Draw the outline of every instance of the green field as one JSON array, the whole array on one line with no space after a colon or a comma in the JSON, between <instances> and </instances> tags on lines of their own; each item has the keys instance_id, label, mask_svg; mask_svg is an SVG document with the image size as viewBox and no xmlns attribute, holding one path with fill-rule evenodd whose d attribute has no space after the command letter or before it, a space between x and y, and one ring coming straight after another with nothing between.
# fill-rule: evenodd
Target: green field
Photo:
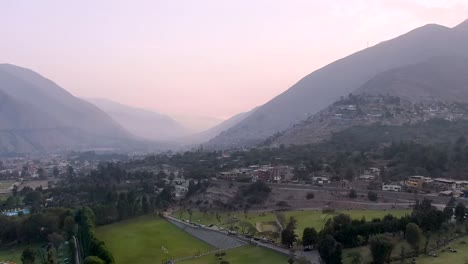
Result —
<instances>
[{"instance_id":1,"label":"green field","mask_svg":"<svg viewBox=\"0 0 468 264\"><path fill-rule=\"evenodd\" d=\"M325 214L320 211L287 211L283 212L287 219L290 217L295 217L298 223L296 233L301 237L303 230L307 227L315 227L318 231L322 229L327 220L340 213L348 214L354 219L359 219L364 218L369 221L375 218L381 218L388 214L400 217L410 213L412 211L402 209L404 210L353 210L339 211L332 214ZM208 225L213 224L219 225L226 228L231 228L232 225L236 226L238 222L245 221L249 222L255 226L269 226L269 223L277 220L274 212L249 212L246 214L242 212L219 213L220 221L216 218L216 213L213 212L203 213L199 211L192 211L192 222ZM189 219L190 215L185 211L182 211L172 214L176 217L183 219Z\"/></svg>"},{"instance_id":2,"label":"green field","mask_svg":"<svg viewBox=\"0 0 468 264\"><path fill-rule=\"evenodd\" d=\"M23 251L28 247L36 248L38 246L16 246L18 247L14 247L6 249L0 249L0 263L3 261L9 261L15 263L21 263L21 256Z\"/></svg>"},{"instance_id":3,"label":"green field","mask_svg":"<svg viewBox=\"0 0 468 264\"><path fill-rule=\"evenodd\" d=\"M10 180L6 181L0 181L0 190L5 190L9 189L14 182L15 181L11 181Z\"/></svg>"},{"instance_id":4,"label":"green field","mask_svg":"<svg viewBox=\"0 0 468 264\"><path fill-rule=\"evenodd\" d=\"M446 264L459 263L461 264L468 263L468 244L462 241L468 240L466 237L457 240L451 243L451 244L444 248L446 252L439 251L436 253L437 257L423 256L416 259L416 263L433 264ZM448 251L448 247L450 247L457 250L457 253L452 253Z\"/></svg>"},{"instance_id":5,"label":"green field","mask_svg":"<svg viewBox=\"0 0 468 264\"><path fill-rule=\"evenodd\" d=\"M247 264L251 263L256 264L287 264L288 257L277 253L273 251L259 247L249 246L245 246L238 248L234 249L224 252L227 254L221 259L227 261L231 264ZM209 255L198 258L187 260L180 262L182 264L216 264L220 263L220 259L219 261L213 253Z\"/></svg>"},{"instance_id":6,"label":"green field","mask_svg":"<svg viewBox=\"0 0 468 264\"><path fill-rule=\"evenodd\" d=\"M396 217L400 217L405 215L410 214L411 210L349 210L345 211L339 211L333 214L324 214L320 211L295 211L285 212L285 216L289 219L289 217L294 217L298 220L296 232L298 235L302 235L303 230L308 227L313 227L318 231L322 229L326 222L337 214L341 213L349 215L353 219L362 219L363 217L368 221L369 221L375 218L383 218L385 215L390 214Z\"/></svg>"},{"instance_id":7,"label":"green field","mask_svg":"<svg viewBox=\"0 0 468 264\"><path fill-rule=\"evenodd\" d=\"M160 263L164 260L171 259L176 259L206 253L215 249L213 247L191 236L165 220L159 217L146 216L97 228L97 236L104 241L113 254L117 264L131 263L148 264Z\"/></svg>"}]
</instances>

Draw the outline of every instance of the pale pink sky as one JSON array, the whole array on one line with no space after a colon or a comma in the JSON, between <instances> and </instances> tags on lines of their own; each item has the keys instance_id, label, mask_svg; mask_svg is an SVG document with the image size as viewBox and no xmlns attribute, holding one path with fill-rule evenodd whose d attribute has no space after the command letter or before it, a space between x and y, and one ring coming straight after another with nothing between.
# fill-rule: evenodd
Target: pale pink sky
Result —
<instances>
[{"instance_id":1,"label":"pale pink sky","mask_svg":"<svg viewBox=\"0 0 468 264\"><path fill-rule=\"evenodd\" d=\"M468 18L468 0L328 0L140 0L84 0L74 1L52 0L2 0L0 4L0 61L30 68L50 78L75 95L82 97L104 97L126 104L152 109L175 116L205 116L225 118L263 104L288 88L305 75L335 60L379 42L391 38L428 23L436 23L452 27Z\"/></svg>"}]
</instances>

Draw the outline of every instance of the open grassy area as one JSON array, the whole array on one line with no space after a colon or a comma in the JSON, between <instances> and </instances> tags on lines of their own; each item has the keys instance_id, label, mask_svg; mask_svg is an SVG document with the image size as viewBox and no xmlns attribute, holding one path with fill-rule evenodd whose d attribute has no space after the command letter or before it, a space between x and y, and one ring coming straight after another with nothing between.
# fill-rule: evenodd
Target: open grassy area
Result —
<instances>
[{"instance_id":1,"label":"open grassy area","mask_svg":"<svg viewBox=\"0 0 468 264\"><path fill-rule=\"evenodd\" d=\"M21 256L23 251L28 247L34 248L37 249L39 248L38 245L33 245L25 246L27 245L23 245L21 246L12 247L8 248L0 249L0 262L5 261L7 261L19 264L19 263L23 263L21 261Z\"/></svg>"},{"instance_id":2,"label":"open grassy area","mask_svg":"<svg viewBox=\"0 0 468 264\"><path fill-rule=\"evenodd\" d=\"M146 216L97 228L97 236L104 241L108 247L113 253L117 264L131 263L148 264L160 263L164 260L182 258L212 251L213 247L193 237L161 218L149 216Z\"/></svg>"},{"instance_id":3,"label":"open grassy area","mask_svg":"<svg viewBox=\"0 0 468 264\"><path fill-rule=\"evenodd\" d=\"M270 250L259 247L249 246L244 246L239 248L234 249L224 252L227 254L221 259L227 261L231 264L246 264L250 263L259 264L287 264L288 257ZM217 264L220 262L213 253L209 255L198 258L187 260L180 262L182 264Z\"/></svg>"},{"instance_id":4,"label":"open grassy area","mask_svg":"<svg viewBox=\"0 0 468 264\"><path fill-rule=\"evenodd\" d=\"M416 259L416 263L431 264L446 264L459 263L461 264L468 263L468 244L463 241L468 241L468 237L463 237L465 238L458 239L453 242L436 253L437 257L423 256ZM453 253L448 250L446 250L450 247L457 250L457 253Z\"/></svg>"},{"instance_id":5,"label":"open grassy area","mask_svg":"<svg viewBox=\"0 0 468 264\"><path fill-rule=\"evenodd\" d=\"M12 185L14 182L15 181L7 180L5 181L0 181L0 190L4 190L5 191L9 189Z\"/></svg>"},{"instance_id":6,"label":"open grassy area","mask_svg":"<svg viewBox=\"0 0 468 264\"><path fill-rule=\"evenodd\" d=\"M285 212L285 216L289 219L289 217L294 217L298 220L297 225L296 233L301 236L304 229L308 227L314 227L317 231L321 230L327 221L332 218L336 215L340 213L347 214L353 219L360 219L364 218L369 221L375 218L383 218L385 215L390 214L396 217L400 217L410 213L410 210L348 210L344 211L339 211L333 214L324 214L320 211L293 211Z\"/></svg>"},{"instance_id":7,"label":"open grassy area","mask_svg":"<svg viewBox=\"0 0 468 264\"><path fill-rule=\"evenodd\" d=\"M287 211L283 212L287 219L290 217L295 217L298 222L296 233L301 237L303 230L307 227L315 227L318 231L322 229L327 220L340 213L348 214L354 219L359 219L364 218L370 221L375 218L381 218L388 214L391 214L397 217L400 217L410 213L410 210L354 210L338 211L332 214L325 214L320 211ZM232 225L236 226L238 222L243 221L250 222L253 226L260 227L265 226L266 229L272 229L271 222L275 222L276 218L274 212L249 212L246 214L242 212L219 213L220 222L216 217L216 213L213 212L203 213L199 211L192 211L192 222L208 225L211 224L216 224L228 228ZM183 219L189 219L190 215L186 211L183 211L172 214L176 217Z\"/></svg>"}]
</instances>

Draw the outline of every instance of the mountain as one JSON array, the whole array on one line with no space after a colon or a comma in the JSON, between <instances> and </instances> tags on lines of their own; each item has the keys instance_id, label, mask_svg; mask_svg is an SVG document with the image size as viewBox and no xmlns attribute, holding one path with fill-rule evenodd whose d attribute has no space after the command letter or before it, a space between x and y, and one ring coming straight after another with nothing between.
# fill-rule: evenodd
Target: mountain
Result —
<instances>
[{"instance_id":1,"label":"mountain","mask_svg":"<svg viewBox=\"0 0 468 264\"><path fill-rule=\"evenodd\" d=\"M125 105L105 99L86 99L90 102L105 112L129 132L138 137L150 140L160 141L173 140L179 138L188 134L188 130L168 116L151 111Z\"/></svg>"},{"instance_id":2,"label":"mountain","mask_svg":"<svg viewBox=\"0 0 468 264\"><path fill-rule=\"evenodd\" d=\"M460 56L458 57L438 57L432 58L426 61L389 70L379 74L367 82L354 93L361 94L363 93L376 95L383 94L400 97L400 98L412 101L423 101L434 100L449 101L468 102L468 57Z\"/></svg>"},{"instance_id":3,"label":"mountain","mask_svg":"<svg viewBox=\"0 0 468 264\"><path fill-rule=\"evenodd\" d=\"M344 97L330 106L277 136L269 139L266 143L274 145L285 144L301 144L316 143L330 139L333 134L355 126L365 127L377 124L396 127L401 127L424 122L433 119L444 119L448 121L468 120L468 57L459 57L438 57L422 62L389 70L377 75L347 97Z\"/></svg>"},{"instance_id":4,"label":"mountain","mask_svg":"<svg viewBox=\"0 0 468 264\"><path fill-rule=\"evenodd\" d=\"M105 113L93 105L74 96L50 80L28 69L8 64L0 64L0 153L17 153L46 152L76 149L103 148L111 148L127 146L133 140L130 134Z\"/></svg>"},{"instance_id":5,"label":"mountain","mask_svg":"<svg viewBox=\"0 0 468 264\"><path fill-rule=\"evenodd\" d=\"M456 27L452 28L431 24L418 28L403 35L358 52L330 64L309 74L289 89L257 109L254 113L225 132L212 140L207 144L219 148L240 147L259 143L278 132L287 129L328 106L340 97L353 92L374 76L390 69L421 62L435 56L468 56L468 20Z\"/></svg>"}]
</instances>

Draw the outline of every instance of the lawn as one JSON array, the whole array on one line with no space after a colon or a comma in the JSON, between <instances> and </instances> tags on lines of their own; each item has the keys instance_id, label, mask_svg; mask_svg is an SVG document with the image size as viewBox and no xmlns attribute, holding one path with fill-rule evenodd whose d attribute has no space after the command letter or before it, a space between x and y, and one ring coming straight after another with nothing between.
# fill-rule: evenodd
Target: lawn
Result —
<instances>
[{"instance_id":1,"label":"lawn","mask_svg":"<svg viewBox=\"0 0 468 264\"><path fill-rule=\"evenodd\" d=\"M360 219L363 217L369 221L375 218L381 218L388 214L391 214L397 217L400 217L410 213L410 210L355 210L339 211L332 214L325 214L320 211L310 211L287 211L283 212L288 220L291 217L295 217L297 221L297 226L296 233L301 237L303 230L307 227L314 227L318 231L322 229L327 220L340 213L342 213L350 215L352 219ZM231 225L236 225L236 221L233 219L237 219L237 223L241 221L247 221L258 227L273 228L270 223L276 221L276 215L272 212L249 212L246 214L242 212L219 213L220 221L218 221L214 212L203 213L199 211L192 211L192 220L193 222L207 225L214 224L220 225L226 228L230 228ZM183 219L189 219L190 217L186 211L174 213L174 216Z\"/></svg>"},{"instance_id":2,"label":"lawn","mask_svg":"<svg viewBox=\"0 0 468 264\"><path fill-rule=\"evenodd\" d=\"M447 264L458 263L462 264L464 263L468 263L468 244L464 241L468 239L465 237L452 242L451 244L444 248L444 252L440 251L436 253L438 257L423 256L416 259L416 263L433 264ZM452 253L448 251L448 247L450 247L457 250L457 253Z\"/></svg>"},{"instance_id":3,"label":"lawn","mask_svg":"<svg viewBox=\"0 0 468 264\"><path fill-rule=\"evenodd\" d=\"M0 181L0 190L8 190L12 185L15 181L7 180L5 181Z\"/></svg>"},{"instance_id":4,"label":"lawn","mask_svg":"<svg viewBox=\"0 0 468 264\"><path fill-rule=\"evenodd\" d=\"M159 217L145 216L130 220L100 227L97 230L98 237L104 241L113 254L117 264L132 263L147 264L160 263L164 260L182 258L212 251L213 247L191 236L165 220Z\"/></svg>"},{"instance_id":5,"label":"lawn","mask_svg":"<svg viewBox=\"0 0 468 264\"><path fill-rule=\"evenodd\" d=\"M410 213L410 210L348 210L346 211L339 211L333 214L324 214L320 211L291 211L285 212L285 216L289 219L289 217L294 217L298 220L297 225L296 233L301 236L304 229L308 227L313 227L318 231L322 229L326 222L331 218L340 213L347 214L353 219L362 219L363 217L368 221L369 221L375 218L383 218L385 215L390 214L396 217L400 217Z\"/></svg>"},{"instance_id":6,"label":"lawn","mask_svg":"<svg viewBox=\"0 0 468 264\"><path fill-rule=\"evenodd\" d=\"M13 247L6 249L0 249L0 263L3 261L7 261L15 263L21 263L21 256L23 251L28 247L36 248L37 246L35 245L33 246L19 246Z\"/></svg>"},{"instance_id":7,"label":"lawn","mask_svg":"<svg viewBox=\"0 0 468 264\"><path fill-rule=\"evenodd\" d=\"M226 255L221 260L227 261L231 264L247 264L251 263L258 264L287 264L288 257L270 250L259 247L249 246L244 246L242 247L226 251ZM182 264L216 264L220 263L220 262L213 253L209 255L198 258L187 260L180 262Z\"/></svg>"}]
</instances>

